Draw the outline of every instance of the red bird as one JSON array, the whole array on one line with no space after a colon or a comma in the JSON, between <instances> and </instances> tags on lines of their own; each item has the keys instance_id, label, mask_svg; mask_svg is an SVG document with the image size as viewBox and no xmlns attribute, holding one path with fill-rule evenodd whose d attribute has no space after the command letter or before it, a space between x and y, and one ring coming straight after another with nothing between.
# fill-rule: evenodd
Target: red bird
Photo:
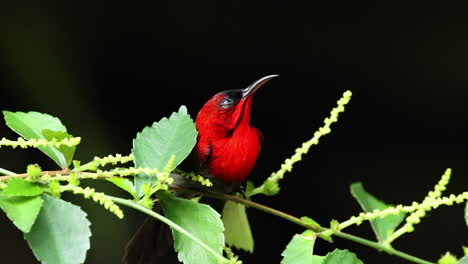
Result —
<instances>
[{"instance_id":1,"label":"red bird","mask_svg":"<svg viewBox=\"0 0 468 264\"><path fill-rule=\"evenodd\" d=\"M258 129L250 125L250 116L253 94L265 83L278 75L269 75L258 80L244 89L229 90L218 93L206 102L199 112L196 119L196 126L199 133L197 143L194 149L196 161L200 168L207 170L207 173L217 179L227 182L239 182L245 180L255 165L261 146L262 134Z\"/></svg>"},{"instance_id":2,"label":"red bird","mask_svg":"<svg viewBox=\"0 0 468 264\"><path fill-rule=\"evenodd\" d=\"M198 139L191 156L196 165L195 170L201 174L216 179L216 183L223 191L230 192L249 175L255 164L261 147L262 132L250 125L250 113L253 95L262 85L278 75L269 75L258 80L245 89L229 90L218 93L206 102L199 112L195 121L198 132ZM173 248L173 241L168 226L152 218L147 218L147 220L128 243L123 262L127 264L174 263L179 263ZM155 210L161 212L161 208L157 206ZM184 184L184 177L180 186Z\"/></svg>"}]
</instances>

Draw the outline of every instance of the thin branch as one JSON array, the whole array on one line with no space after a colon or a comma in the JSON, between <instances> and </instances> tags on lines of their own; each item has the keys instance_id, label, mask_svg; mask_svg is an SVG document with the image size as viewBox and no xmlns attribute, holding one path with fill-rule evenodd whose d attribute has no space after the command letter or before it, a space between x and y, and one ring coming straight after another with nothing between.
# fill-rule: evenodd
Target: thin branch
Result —
<instances>
[{"instance_id":1,"label":"thin branch","mask_svg":"<svg viewBox=\"0 0 468 264\"><path fill-rule=\"evenodd\" d=\"M282 218L286 220L316 232L322 232L330 229L320 228L306 223L299 218L284 212L272 208L243 198L235 195L212 193L194 190L177 188L178 191L187 192L222 200L230 200L265 212ZM395 249L389 246L386 246L370 240L363 238L339 231L332 231L332 234L338 237L352 241L387 253L405 259L414 263L423 264L434 264L434 263L417 257Z\"/></svg>"},{"instance_id":2,"label":"thin branch","mask_svg":"<svg viewBox=\"0 0 468 264\"><path fill-rule=\"evenodd\" d=\"M10 175L15 175L17 174L13 172L2 168L0 168L0 175L7 175L12 176Z\"/></svg>"},{"instance_id":3,"label":"thin branch","mask_svg":"<svg viewBox=\"0 0 468 264\"><path fill-rule=\"evenodd\" d=\"M217 199L224 200L228 200L236 202L244 205L248 207L251 207L282 218L296 224L312 230L316 232L322 231L321 229L315 226L306 223L299 218L281 211L243 198L235 195L222 194L205 192L199 191L194 191L193 193Z\"/></svg>"},{"instance_id":4,"label":"thin branch","mask_svg":"<svg viewBox=\"0 0 468 264\"><path fill-rule=\"evenodd\" d=\"M417 257L406 253L395 249L389 246L385 246L376 242L369 240L356 236L346 233L338 231L336 231L332 234L338 237L352 241L381 251L383 251L391 255L397 256L401 258L405 259L414 263L423 264L435 264L434 262L430 262L426 260Z\"/></svg>"},{"instance_id":5,"label":"thin branch","mask_svg":"<svg viewBox=\"0 0 468 264\"><path fill-rule=\"evenodd\" d=\"M228 200L236 202L279 217L298 225L311 230L315 232L332 231L332 235L358 243L402 258L414 263L423 264L435 264L430 262L395 249L389 246L383 245L373 241L346 233L340 231L336 231L308 224L299 218L289 214L261 204L243 198L239 196L219 193L209 192L191 189L187 189L178 187L171 187L171 189L181 192L186 192L222 200ZM167 223L165 222L171 221L160 215L133 202L115 197L107 196L115 202L125 205L143 212L169 225L181 233L185 232L178 230L182 228L174 223ZM28 176L26 173L18 174L0 168L0 174L7 174L7 176L0 176L0 181L5 181L11 178L24 178ZM66 176L70 174L69 168L64 170L48 171L43 171L40 175L59 175ZM100 179L116 177L121 177L119 176L99 176ZM74 172L78 175L84 172ZM194 241L198 243L202 241L197 242L195 237ZM192 234L188 234L190 238ZM209 247L207 250L211 250Z\"/></svg>"}]
</instances>

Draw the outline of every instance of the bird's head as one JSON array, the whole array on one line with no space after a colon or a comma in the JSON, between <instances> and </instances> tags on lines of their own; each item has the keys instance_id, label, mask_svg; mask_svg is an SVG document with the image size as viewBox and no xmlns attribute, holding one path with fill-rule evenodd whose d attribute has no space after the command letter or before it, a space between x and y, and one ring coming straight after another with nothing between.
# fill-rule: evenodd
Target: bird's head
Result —
<instances>
[{"instance_id":1,"label":"bird's head","mask_svg":"<svg viewBox=\"0 0 468 264\"><path fill-rule=\"evenodd\" d=\"M218 131L220 133L231 133L240 125L248 125L250 122L250 112L253 95L261 86L278 75L268 75L256 81L244 89L240 89L228 90L218 93L206 102L199 112L196 121L197 127L199 130L204 128L208 129L212 132Z\"/></svg>"}]
</instances>

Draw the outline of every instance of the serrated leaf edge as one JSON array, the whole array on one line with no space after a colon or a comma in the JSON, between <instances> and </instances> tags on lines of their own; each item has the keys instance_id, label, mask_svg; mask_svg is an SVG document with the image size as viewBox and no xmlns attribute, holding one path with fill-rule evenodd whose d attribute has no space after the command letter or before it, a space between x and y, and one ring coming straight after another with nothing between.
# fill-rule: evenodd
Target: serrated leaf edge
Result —
<instances>
[{"instance_id":1,"label":"serrated leaf edge","mask_svg":"<svg viewBox=\"0 0 468 264\"><path fill-rule=\"evenodd\" d=\"M1 112L4 114L4 120L6 121L6 125L12 130L16 133L27 139L29 139L23 135L23 134L17 131L8 124L8 119L12 120L11 119L12 116L9 117L5 114L13 114L17 113L28 114L38 114L50 116L53 119L57 119L64 128L63 132L67 132L66 128L62 123L60 119L51 115L42 113L35 111L24 112L20 111L16 112L8 111L5 110ZM50 158L56 162L60 164L57 164L63 169L67 168L67 163L65 157L65 155L56 148L54 147L47 147L50 148L58 158L59 162L55 161L55 159L51 157L48 158ZM45 138L42 134L38 134L34 129L30 129L34 134L40 138L45 139ZM39 147L44 153L43 148L47 148L45 147ZM45 154L48 156L46 152ZM20 121L23 123L25 122ZM61 154L59 155L56 154Z\"/></svg>"},{"instance_id":2,"label":"serrated leaf edge","mask_svg":"<svg viewBox=\"0 0 468 264\"><path fill-rule=\"evenodd\" d=\"M87 217L89 215L83 210L82 210L80 206L76 205L64 200L60 199L57 199L70 205L72 205L77 207L83 212L83 216L87 223L88 228L90 225L91 227L91 223ZM85 249L84 261L79 263L84 263L85 260L86 262L86 253L88 252L91 247L91 243L90 238L92 237L92 233L91 230L90 230L88 238L89 238L89 242L87 247L83 249ZM24 237L25 241L26 240L29 247L33 253L36 259L42 262L42 264L48 264L48 262L46 262L39 258L39 257L29 243L29 241ZM38 214L39 214L42 209L42 205L41 208L41 209ZM44 204L44 200L42 199L43 200L43 204ZM36 218L37 220L37 215Z\"/></svg>"},{"instance_id":3,"label":"serrated leaf edge","mask_svg":"<svg viewBox=\"0 0 468 264\"><path fill-rule=\"evenodd\" d=\"M41 197L37 196L37 197L40 198L41 203L40 201L39 211L38 209L34 216L34 220L32 224L26 229L22 229L22 228L18 226L17 221L13 220L13 219L10 213L2 209L0 209L1 210L7 215L8 219L9 219L13 222L16 227L24 233L29 233L34 224L37 218L37 217L41 211L44 203L44 201ZM27 198L36 199L31 197L34 197L32 196L22 196ZM17 195L16 197L18 197Z\"/></svg>"}]
</instances>

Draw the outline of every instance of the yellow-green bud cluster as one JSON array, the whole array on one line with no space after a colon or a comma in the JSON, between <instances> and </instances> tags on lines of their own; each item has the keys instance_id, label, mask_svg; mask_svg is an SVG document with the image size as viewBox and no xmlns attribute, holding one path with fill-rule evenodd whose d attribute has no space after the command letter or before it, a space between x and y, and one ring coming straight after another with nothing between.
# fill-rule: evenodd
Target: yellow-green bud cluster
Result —
<instances>
[{"instance_id":1,"label":"yellow-green bud cluster","mask_svg":"<svg viewBox=\"0 0 468 264\"><path fill-rule=\"evenodd\" d=\"M106 165L110 164L115 165L118 163L126 163L132 161L133 161L133 154L128 155L123 157L120 153L115 155L109 155L106 157L94 157L92 161L82 165L81 166L79 162L75 162L75 167L74 171L87 171L85 170L95 171L100 167L106 166Z\"/></svg>"},{"instance_id":2,"label":"yellow-green bud cluster","mask_svg":"<svg viewBox=\"0 0 468 264\"><path fill-rule=\"evenodd\" d=\"M61 192L61 186L60 182L56 180L53 180L49 182L49 188L50 194L54 197L60 198Z\"/></svg>"},{"instance_id":3,"label":"yellow-green bud cluster","mask_svg":"<svg viewBox=\"0 0 468 264\"><path fill-rule=\"evenodd\" d=\"M123 156L120 154L116 154L115 156L113 155L109 155L106 157L102 158L98 157L94 157L93 162L100 166L104 166L108 164L112 164L115 165L118 163L126 163L132 161L133 161L133 154L127 155L128 156Z\"/></svg>"},{"instance_id":4,"label":"yellow-green bud cluster","mask_svg":"<svg viewBox=\"0 0 468 264\"><path fill-rule=\"evenodd\" d=\"M39 180L42 172L41 167L37 164L29 164L27 167L26 171L28 176L28 180L32 181L36 181Z\"/></svg>"},{"instance_id":5,"label":"yellow-green bud cluster","mask_svg":"<svg viewBox=\"0 0 468 264\"><path fill-rule=\"evenodd\" d=\"M16 140L9 140L5 138L0 139L0 149L2 146L6 146L14 148L18 147L22 148L26 148L31 147L36 148L49 146L58 148L62 146L66 146L71 147L76 146L80 143L81 139L80 137L76 137L66 138L59 140L55 138L50 140L42 139L29 139L27 140L21 137Z\"/></svg>"},{"instance_id":6,"label":"yellow-green bud cluster","mask_svg":"<svg viewBox=\"0 0 468 264\"><path fill-rule=\"evenodd\" d=\"M273 195L277 194L280 190L280 185L279 187L278 181L276 181L273 179L268 178L264 183L264 194L267 195Z\"/></svg>"},{"instance_id":7,"label":"yellow-green bud cluster","mask_svg":"<svg viewBox=\"0 0 468 264\"><path fill-rule=\"evenodd\" d=\"M141 190L144 194L138 203L147 208L152 208L154 202L151 197L155 192L162 190L169 190L169 185L173 183L173 178L170 177L170 174L174 168L176 159L175 155L172 155L168 161L162 172L156 174L157 181L153 184L144 184L141 186Z\"/></svg>"},{"instance_id":8,"label":"yellow-green bud cluster","mask_svg":"<svg viewBox=\"0 0 468 264\"><path fill-rule=\"evenodd\" d=\"M377 209L372 212L368 212L366 213L362 212L357 216L353 216L348 220L340 224L340 229L347 227L354 224L359 225L364 221L373 220L377 218L381 218L385 217L389 215L395 215L401 212L414 213L407 218L409 222L414 224L419 223L420 219L424 216L426 212L430 210L435 209L441 205L446 205L450 206L456 203L461 203L468 200L468 192L465 192L458 195L451 195L447 197L441 197L434 199L426 199L421 203L413 202L410 206L396 205L398 206L389 207L383 210L379 210Z\"/></svg>"},{"instance_id":9,"label":"yellow-green bud cluster","mask_svg":"<svg viewBox=\"0 0 468 264\"><path fill-rule=\"evenodd\" d=\"M170 174L174 168L176 159L175 155L172 155L171 157L164 168L162 173L158 173L156 176L158 180L156 184L161 186L159 187L163 190L167 190L169 185L173 183L173 178L170 177Z\"/></svg>"},{"instance_id":10,"label":"yellow-green bud cluster","mask_svg":"<svg viewBox=\"0 0 468 264\"><path fill-rule=\"evenodd\" d=\"M229 260L224 262L224 263L229 264L242 264L242 261L238 260L238 256L235 255L232 250L228 247L224 247L224 250L228 259Z\"/></svg>"},{"instance_id":11,"label":"yellow-green bud cluster","mask_svg":"<svg viewBox=\"0 0 468 264\"><path fill-rule=\"evenodd\" d=\"M457 195L452 194L445 197L441 197L442 193L446 188L451 176L451 169L447 169L442 176L440 181L435 186L433 191L430 191L423 201L422 203L414 202L408 206L399 205L390 207L383 210L376 210L366 213L362 212L357 216L352 216L349 220L342 222L339 226L339 230L343 229L354 224L359 225L363 222L373 220L379 217L382 218L391 215L395 215L402 212L411 213L406 219L406 223L402 227L395 231L392 235L388 237L386 243L390 244L394 240L405 233L414 231L414 225L419 223L428 211L435 209L442 205L446 205L450 206L456 203L458 204L468 200L468 191Z\"/></svg>"},{"instance_id":12,"label":"yellow-green bud cluster","mask_svg":"<svg viewBox=\"0 0 468 264\"><path fill-rule=\"evenodd\" d=\"M70 174L70 176L68 178L68 182L69 184L74 186L78 186L80 185L80 181L76 173L72 171Z\"/></svg>"},{"instance_id":13,"label":"yellow-green bud cluster","mask_svg":"<svg viewBox=\"0 0 468 264\"><path fill-rule=\"evenodd\" d=\"M156 175L159 173L158 169L142 168L137 168L132 167L128 168L115 168L111 170L97 170L96 173L92 173L77 171L76 173L80 179L96 179L104 177L113 177L118 176L123 177L130 176L134 176L141 173L143 174L150 175ZM63 180L67 180L65 177Z\"/></svg>"},{"instance_id":14,"label":"yellow-green bud cluster","mask_svg":"<svg viewBox=\"0 0 468 264\"><path fill-rule=\"evenodd\" d=\"M421 218L425 216L427 211L433 210L431 208L437 208L433 206L439 206L437 201L441 196L443 191L446 190L446 187L449 182L451 175L452 170L449 167L444 173L439 181L435 186L433 191L430 191L416 211L406 218L407 226L406 225L407 232L412 232L414 229L413 225L418 224L421 220ZM445 201L447 205L452 205L454 201L463 198L457 198L453 194L449 197L443 197L446 199L441 201Z\"/></svg>"},{"instance_id":15,"label":"yellow-green bud cluster","mask_svg":"<svg viewBox=\"0 0 468 264\"><path fill-rule=\"evenodd\" d=\"M195 182L197 182L204 186L211 187L213 186L213 184L209 179L202 176L193 172L185 172L178 170L176 170L176 172L185 177L190 179Z\"/></svg>"},{"instance_id":16,"label":"yellow-green bud cluster","mask_svg":"<svg viewBox=\"0 0 468 264\"><path fill-rule=\"evenodd\" d=\"M302 159L302 155L307 154L307 153L312 145L317 145L321 137L331 132L331 125L338 121L339 114L345 111L345 105L349 103L352 95L351 91L346 91L338 101L336 107L331 110L329 117L325 118L324 125L315 132L313 137L309 140L303 143L302 146L296 149L294 154L289 158L286 159L279 170L271 174L271 175L266 181L270 180L269 185L275 188L264 188L264 186L259 187L253 191L254 194L259 193L263 193L268 190L268 195L273 195L278 193L280 188L278 184L274 185L270 183L271 181L277 182L283 178L286 172L290 172L293 168L294 164Z\"/></svg>"},{"instance_id":17,"label":"yellow-green bud cluster","mask_svg":"<svg viewBox=\"0 0 468 264\"><path fill-rule=\"evenodd\" d=\"M98 203L104 206L104 208L115 214L118 218L122 219L124 215L122 210L110 199L103 193L99 192L96 192L95 189L89 187L83 188L82 188L78 186L70 185L65 185L67 186L62 186L62 191L70 191L74 193L75 194L81 194L87 199L91 198L93 201Z\"/></svg>"}]
</instances>

